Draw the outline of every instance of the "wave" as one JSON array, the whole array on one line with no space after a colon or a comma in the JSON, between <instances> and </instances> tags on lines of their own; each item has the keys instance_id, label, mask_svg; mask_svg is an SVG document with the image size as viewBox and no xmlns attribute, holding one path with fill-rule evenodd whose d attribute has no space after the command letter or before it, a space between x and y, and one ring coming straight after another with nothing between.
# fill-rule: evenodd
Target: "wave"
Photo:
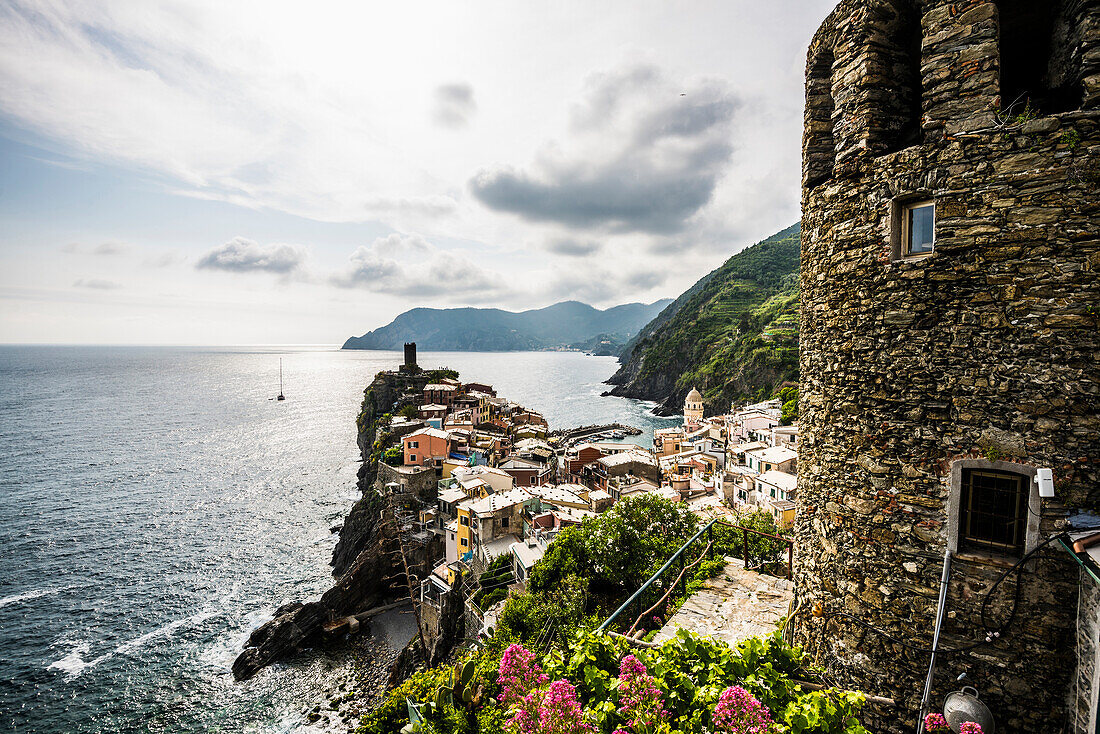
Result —
<instances>
[{"instance_id":1,"label":"wave","mask_svg":"<svg viewBox=\"0 0 1100 734\"><path fill-rule=\"evenodd\" d=\"M217 615L218 612L210 611L197 614L177 620L121 644L111 651L103 654L89 661L84 659L90 648L89 643L82 641L73 643L73 648L66 656L48 666L47 670L58 670L65 674L67 679L72 679L82 674L85 670L90 669L117 655L124 655L143 646L151 640L169 634L186 625L197 625Z\"/></svg>"},{"instance_id":2,"label":"wave","mask_svg":"<svg viewBox=\"0 0 1100 734\"><path fill-rule=\"evenodd\" d=\"M78 676L88 667L99 661L87 662L82 658L89 651L90 647L87 642L75 642L73 647L67 655L48 666L47 670L57 670L66 674L67 678L74 678Z\"/></svg>"},{"instance_id":3,"label":"wave","mask_svg":"<svg viewBox=\"0 0 1100 734\"><path fill-rule=\"evenodd\" d=\"M67 587L50 587L48 588L36 589L27 591L0 599L0 608L13 604L45 596L54 594Z\"/></svg>"},{"instance_id":4,"label":"wave","mask_svg":"<svg viewBox=\"0 0 1100 734\"><path fill-rule=\"evenodd\" d=\"M149 641L171 633L184 626L190 624L198 625L216 615L216 612L203 612L192 616L177 620L120 645L112 652L108 656L127 653L141 647Z\"/></svg>"}]
</instances>

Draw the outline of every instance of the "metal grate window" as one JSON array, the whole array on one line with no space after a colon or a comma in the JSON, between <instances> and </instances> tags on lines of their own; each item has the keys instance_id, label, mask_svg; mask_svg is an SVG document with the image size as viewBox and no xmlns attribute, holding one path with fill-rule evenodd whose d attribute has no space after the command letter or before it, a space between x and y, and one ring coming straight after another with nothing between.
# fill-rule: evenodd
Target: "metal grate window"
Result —
<instances>
[{"instance_id":1,"label":"metal grate window","mask_svg":"<svg viewBox=\"0 0 1100 734\"><path fill-rule=\"evenodd\" d=\"M1018 555L1024 551L1028 494L1030 483L1026 476L1012 473L970 469L963 471L960 509L960 540L970 548L998 551Z\"/></svg>"}]
</instances>

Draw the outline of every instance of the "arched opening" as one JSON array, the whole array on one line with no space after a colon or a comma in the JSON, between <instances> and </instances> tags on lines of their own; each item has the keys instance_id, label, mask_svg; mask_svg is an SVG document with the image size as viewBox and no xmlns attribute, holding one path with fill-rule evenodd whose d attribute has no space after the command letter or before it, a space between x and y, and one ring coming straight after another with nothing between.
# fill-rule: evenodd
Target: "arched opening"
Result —
<instances>
[{"instance_id":1,"label":"arched opening","mask_svg":"<svg viewBox=\"0 0 1100 734\"><path fill-rule=\"evenodd\" d=\"M895 4L897 14L885 30L886 43L882 53L886 78L890 79L890 92L883 101L883 118L881 122L879 149L885 153L893 152L921 142L922 90L921 67L922 30L920 14L914 2L908 1Z\"/></svg>"},{"instance_id":2,"label":"arched opening","mask_svg":"<svg viewBox=\"0 0 1100 734\"><path fill-rule=\"evenodd\" d=\"M1081 63L1079 52L1088 3L1077 0L998 0L1001 109L1010 115L1019 115L1028 107L1037 114L1050 114L1079 108L1084 96L1080 77Z\"/></svg>"},{"instance_id":3,"label":"arched opening","mask_svg":"<svg viewBox=\"0 0 1100 734\"><path fill-rule=\"evenodd\" d=\"M835 108L832 85L834 54L827 48L818 50L808 71L806 86L806 96L803 175L804 185L808 188L812 188L823 182L832 178L836 151L833 116Z\"/></svg>"}]
</instances>

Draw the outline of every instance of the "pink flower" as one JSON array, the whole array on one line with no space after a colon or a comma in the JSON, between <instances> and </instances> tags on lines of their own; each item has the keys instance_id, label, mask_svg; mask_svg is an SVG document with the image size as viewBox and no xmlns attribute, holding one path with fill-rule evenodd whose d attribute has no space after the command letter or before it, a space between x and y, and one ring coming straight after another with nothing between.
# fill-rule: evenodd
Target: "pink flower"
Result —
<instances>
[{"instance_id":1,"label":"pink flower","mask_svg":"<svg viewBox=\"0 0 1100 734\"><path fill-rule=\"evenodd\" d=\"M573 685L566 680L556 680L545 687L549 679L543 672L534 654L519 644L513 644L504 651L498 670L498 682L502 687L502 693L498 700L508 708L507 729L515 734L596 734L595 728L587 722Z\"/></svg>"},{"instance_id":2,"label":"pink flower","mask_svg":"<svg viewBox=\"0 0 1100 734\"><path fill-rule=\"evenodd\" d=\"M556 680L550 684L541 703L539 713L537 734L595 734L596 729L585 720L584 713L576 694L575 686L565 680Z\"/></svg>"},{"instance_id":3,"label":"pink flower","mask_svg":"<svg viewBox=\"0 0 1100 734\"><path fill-rule=\"evenodd\" d=\"M645 666L634 655L627 655L621 660L618 691L620 705L618 710L627 720L627 726L636 734L640 734L654 730L659 722L668 716L668 712L664 709L662 695L656 684L656 680L648 674Z\"/></svg>"},{"instance_id":4,"label":"pink flower","mask_svg":"<svg viewBox=\"0 0 1100 734\"><path fill-rule=\"evenodd\" d=\"M930 713L925 716L924 723L925 732L931 733L950 731L947 722L943 715L938 713Z\"/></svg>"},{"instance_id":5,"label":"pink flower","mask_svg":"<svg viewBox=\"0 0 1100 734\"><path fill-rule=\"evenodd\" d=\"M765 734L771 729L773 722L770 712L764 705L741 686L731 686L721 693L713 718L715 729L730 734Z\"/></svg>"},{"instance_id":6,"label":"pink flower","mask_svg":"<svg viewBox=\"0 0 1100 734\"><path fill-rule=\"evenodd\" d=\"M960 734L983 734L983 730L979 724L975 722L963 722L960 727Z\"/></svg>"},{"instance_id":7,"label":"pink flower","mask_svg":"<svg viewBox=\"0 0 1100 734\"><path fill-rule=\"evenodd\" d=\"M549 679L542 671L537 662L535 655L519 644L513 644L506 649L502 656L498 670L498 682L502 687L503 691L499 699L501 703L510 706L521 702L528 693L546 684Z\"/></svg>"}]
</instances>

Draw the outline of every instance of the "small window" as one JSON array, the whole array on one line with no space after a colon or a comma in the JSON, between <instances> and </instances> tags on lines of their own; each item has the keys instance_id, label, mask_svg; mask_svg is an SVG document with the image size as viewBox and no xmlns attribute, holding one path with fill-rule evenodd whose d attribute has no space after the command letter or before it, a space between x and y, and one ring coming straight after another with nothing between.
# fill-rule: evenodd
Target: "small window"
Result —
<instances>
[{"instance_id":1,"label":"small window","mask_svg":"<svg viewBox=\"0 0 1100 734\"><path fill-rule=\"evenodd\" d=\"M419 447L418 445L418 441L410 441L409 443L409 447L413 449L415 449Z\"/></svg>"},{"instance_id":2,"label":"small window","mask_svg":"<svg viewBox=\"0 0 1100 734\"><path fill-rule=\"evenodd\" d=\"M509 519L510 518L505 517L501 518L501 527L504 528L508 528L509 526Z\"/></svg>"},{"instance_id":3,"label":"small window","mask_svg":"<svg viewBox=\"0 0 1100 734\"><path fill-rule=\"evenodd\" d=\"M467 538L462 538L461 541L461 547L468 547L469 543Z\"/></svg>"},{"instance_id":4,"label":"small window","mask_svg":"<svg viewBox=\"0 0 1100 734\"><path fill-rule=\"evenodd\" d=\"M410 463L416 463L417 459L417 458L416 454L411 454L410 457Z\"/></svg>"},{"instance_id":5,"label":"small window","mask_svg":"<svg viewBox=\"0 0 1100 734\"><path fill-rule=\"evenodd\" d=\"M902 230L902 240L904 247L904 256L911 256L929 254L933 251L934 244L935 212L934 202L923 202L922 203L907 205L903 215Z\"/></svg>"},{"instance_id":6,"label":"small window","mask_svg":"<svg viewBox=\"0 0 1100 734\"><path fill-rule=\"evenodd\" d=\"M469 517L464 515L460 517L460 524L468 527L470 523L469 521Z\"/></svg>"},{"instance_id":7,"label":"small window","mask_svg":"<svg viewBox=\"0 0 1100 734\"><path fill-rule=\"evenodd\" d=\"M1015 473L973 469L964 469L963 473L960 500L960 545L975 549L997 551L1019 556L1023 551L1026 537L1026 517L1030 486L1028 477Z\"/></svg>"}]
</instances>

